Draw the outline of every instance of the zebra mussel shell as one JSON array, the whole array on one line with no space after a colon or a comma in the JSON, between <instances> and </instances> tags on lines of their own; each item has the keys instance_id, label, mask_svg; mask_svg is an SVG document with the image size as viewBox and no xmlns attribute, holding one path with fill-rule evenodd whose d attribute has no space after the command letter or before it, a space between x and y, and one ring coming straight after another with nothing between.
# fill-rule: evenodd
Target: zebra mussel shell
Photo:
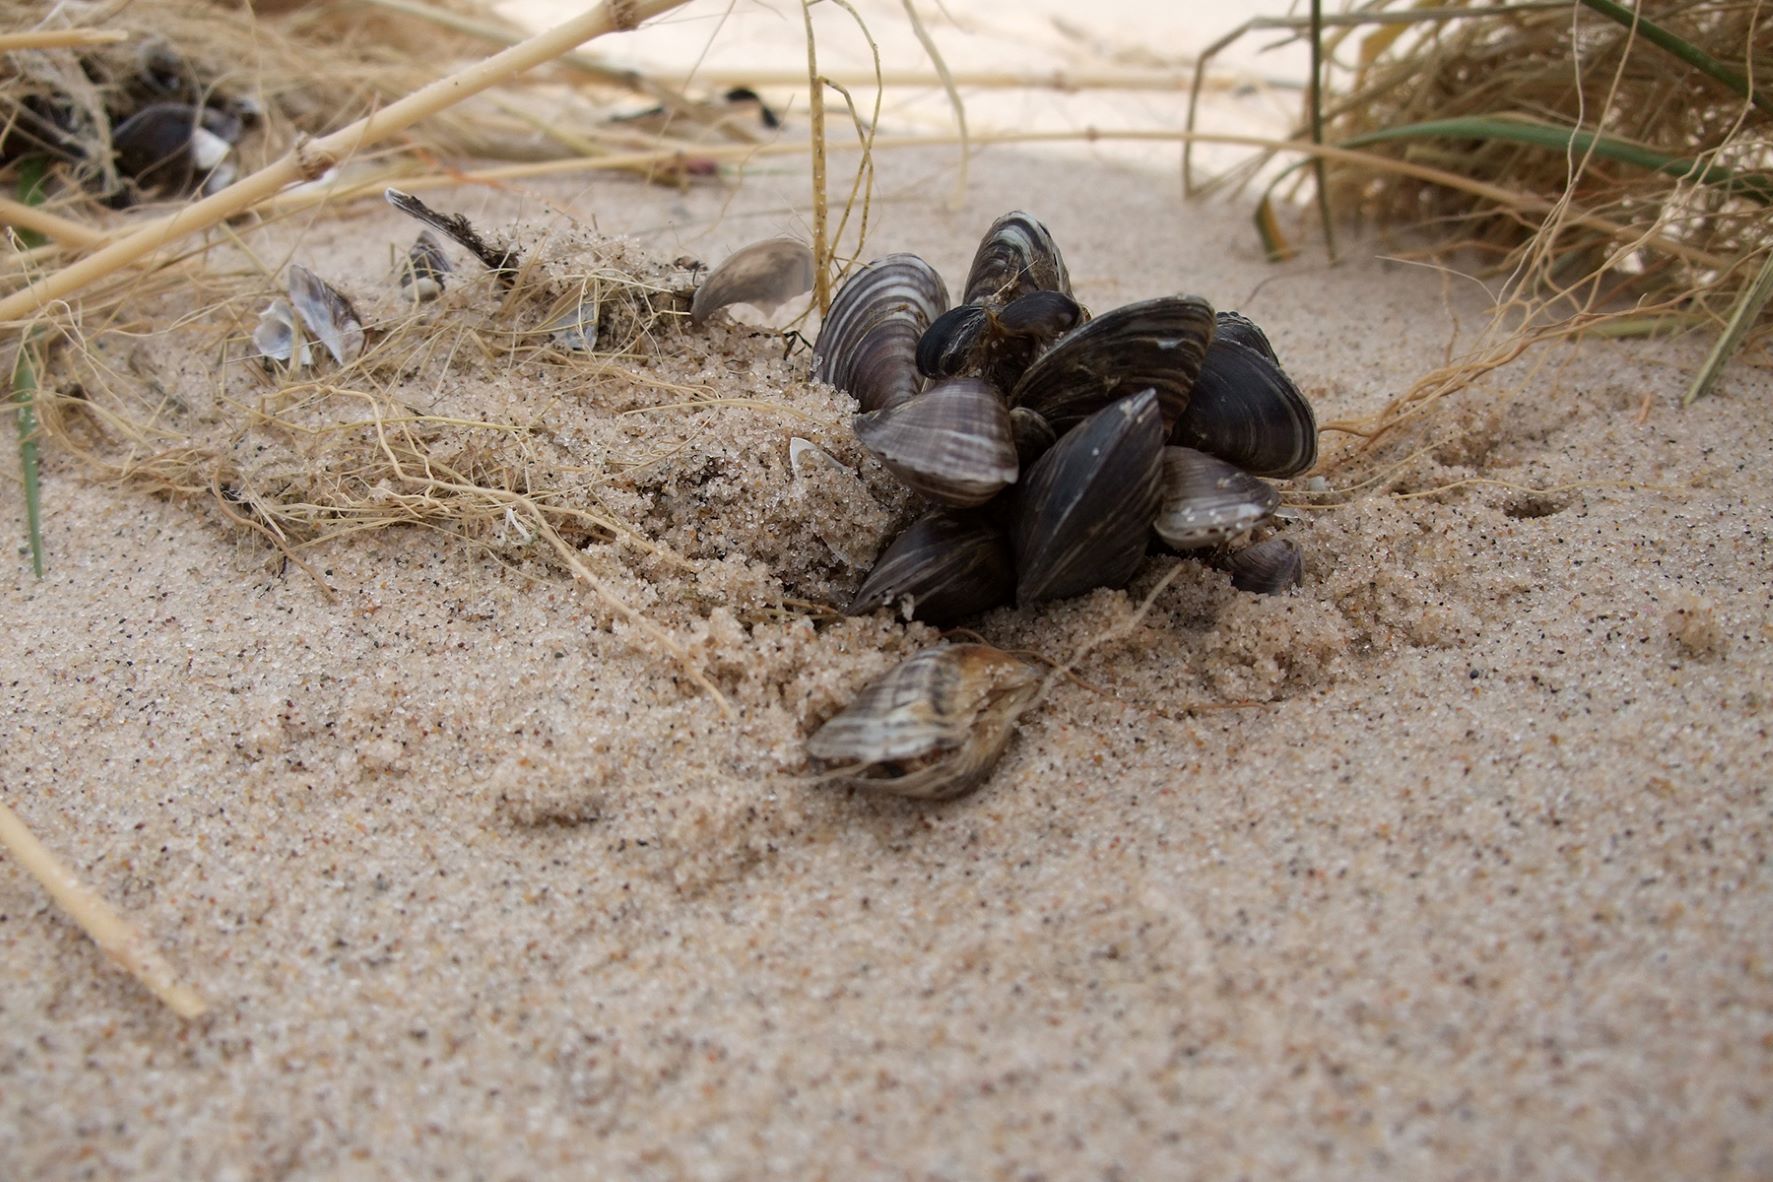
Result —
<instances>
[{"instance_id":1,"label":"zebra mussel shell","mask_svg":"<svg viewBox=\"0 0 1773 1182\"><path fill-rule=\"evenodd\" d=\"M923 387L915 362L918 343L931 322L948 309L948 292L939 274L918 256L899 252L873 261L850 277L833 300L814 349L814 377L854 396L864 412L882 409L913 398Z\"/></svg>"},{"instance_id":2,"label":"zebra mussel shell","mask_svg":"<svg viewBox=\"0 0 1773 1182\"><path fill-rule=\"evenodd\" d=\"M963 509L983 504L1018 478L1018 463L1009 412L996 388L979 379L959 378L939 382L911 398L856 417L853 423L858 440L908 487L941 504Z\"/></svg>"},{"instance_id":3,"label":"zebra mussel shell","mask_svg":"<svg viewBox=\"0 0 1773 1182\"><path fill-rule=\"evenodd\" d=\"M1172 442L1205 451L1259 476L1283 478L1302 474L1317 462L1317 425L1311 405L1281 368L1261 330L1239 315L1220 313L1219 334L1207 350L1187 405L1174 425Z\"/></svg>"},{"instance_id":4,"label":"zebra mussel shell","mask_svg":"<svg viewBox=\"0 0 1773 1182\"><path fill-rule=\"evenodd\" d=\"M998 218L985 235L970 267L962 303L1004 305L1020 296L1040 290L1071 295L1069 275L1058 248L1049 231L1040 221L1024 211L1013 211Z\"/></svg>"},{"instance_id":5,"label":"zebra mussel shell","mask_svg":"<svg viewBox=\"0 0 1773 1182\"><path fill-rule=\"evenodd\" d=\"M305 267L293 263L288 266L287 283L289 301L312 337L324 346L338 364L347 365L362 354L366 339L361 322L347 298Z\"/></svg>"},{"instance_id":6,"label":"zebra mussel shell","mask_svg":"<svg viewBox=\"0 0 1773 1182\"><path fill-rule=\"evenodd\" d=\"M827 721L806 743L809 755L827 765L839 781L852 786L916 799L939 800L960 796L981 784L1006 749L1019 717L1039 690L1039 676L1031 664L985 644L967 644L923 649L863 689L850 705Z\"/></svg>"},{"instance_id":7,"label":"zebra mussel shell","mask_svg":"<svg viewBox=\"0 0 1773 1182\"><path fill-rule=\"evenodd\" d=\"M1283 537L1273 537L1238 551L1226 561L1233 586L1243 591L1268 595L1280 594L1301 584L1303 573L1303 557L1301 547L1293 540Z\"/></svg>"},{"instance_id":8,"label":"zebra mussel shell","mask_svg":"<svg viewBox=\"0 0 1773 1182\"><path fill-rule=\"evenodd\" d=\"M441 295L445 287L445 276L453 270L436 236L429 229L421 231L407 255L400 272L400 286L419 302L429 301Z\"/></svg>"},{"instance_id":9,"label":"zebra mussel shell","mask_svg":"<svg viewBox=\"0 0 1773 1182\"><path fill-rule=\"evenodd\" d=\"M1163 432L1157 392L1149 390L1105 407L1066 434L1031 468L1015 509L1011 532L1018 573L1017 600L1021 605L1080 594L1098 587L1121 587L1129 581L1145 555L1147 533L1158 508Z\"/></svg>"},{"instance_id":10,"label":"zebra mussel shell","mask_svg":"<svg viewBox=\"0 0 1773 1182\"><path fill-rule=\"evenodd\" d=\"M1163 449L1160 505L1152 527L1167 545L1181 551L1220 544L1241 535L1271 515L1280 503L1279 493L1272 487L1239 467L1192 448L1169 446Z\"/></svg>"},{"instance_id":11,"label":"zebra mussel shell","mask_svg":"<svg viewBox=\"0 0 1773 1182\"><path fill-rule=\"evenodd\" d=\"M1010 393L1011 404L1035 410L1061 431L1134 392L1155 390L1166 429L1178 419L1187 403L1214 333L1214 311L1205 300L1190 295L1142 301L1109 311L1069 332L1029 366Z\"/></svg>"},{"instance_id":12,"label":"zebra mussel shell","mask_svg":"<svg viewBox=\"0 0 1773 1182\"><path fill-rule=\"evenodd\" d=\"M1005 531L981 515L937 511L922 517L886 547L844 614L860 616L883 606L905 605L909 616L941 627L1014 600L1015 583L1013 558Z\"/></svg>"}]
</instances>

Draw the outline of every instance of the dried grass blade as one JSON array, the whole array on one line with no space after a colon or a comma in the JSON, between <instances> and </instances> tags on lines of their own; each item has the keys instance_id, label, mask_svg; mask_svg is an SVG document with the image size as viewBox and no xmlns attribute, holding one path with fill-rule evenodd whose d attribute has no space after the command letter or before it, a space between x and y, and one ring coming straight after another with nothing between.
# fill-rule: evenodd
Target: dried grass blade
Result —
<instances>
[{"instance_id":1,"label":"dried grass blade","mask_svg":"<svg viewBox=\"0 0 1773 1182\"><path fill-rule=\"evenodd\" d=\"M1760 272L1751 286L1743 292L1734 309L1723 333L1715 344L1681 402L1685 407L1710 391L1727 363L1773 296L1773 250L1764 259Z\"/></svg>"},{"instance_id":2,"label":"dried grass blade","mask_svg":"<svg viewBox=\"0 0 1773 1182\"><path fill-rule=\"evenodd\" d=\"M41 521L40 489L35 402L37 385L29 340L19 351L13 381L13 397L18 406L17 413L21 475L26 505L29 542L34 574L38 579L43 576L45 568Z\"/></svg>"},{"instance_id":3,"label":"dried grass blade","mask_svg":"<svg viewBox=\"0 0 1773 1182\"><path fill-rule=\"evenodd\" d=\"M1611 0L1580 0L1586 7L1612 20L1732 90L1739 97L1746 99L1765 112L1773 113L1773 98L1761 93L1753 87L1750 81L1699 48L1658 24L1640 11L1629 9Z\"/></svg>"}]
</instances>

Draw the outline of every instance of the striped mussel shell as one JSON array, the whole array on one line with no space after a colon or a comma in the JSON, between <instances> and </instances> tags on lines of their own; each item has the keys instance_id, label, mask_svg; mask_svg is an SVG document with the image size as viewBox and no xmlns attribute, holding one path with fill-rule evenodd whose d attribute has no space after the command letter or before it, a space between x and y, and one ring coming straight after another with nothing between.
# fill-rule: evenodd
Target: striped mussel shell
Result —
<instances>
[{"instance_id":1,"label":"striped mussel shell","mask_svg":"<svg viewBox=\"0 0 1773 1182\"><path fill-rule=\"evenodd\" d=\"M437 298L446 288L445 278L453 269L438 240L430 229L422 230L408 252L399 272L399 284L415 301L422 302Z\"/></svg>"},{"instance_id":2,"label":"striped mussel shell","mask_svg":"<svg viewBox=\"0 0 1773 1182\"><path fill-rule=\"evenodd\" d=\"M850 786L918 799L941 800L959 796L981 785L1006 749L1019 718L1039 690L1039 678L1033 665L988 645L966 644L921 650L863 689L850 705L826 722L807 742L807 752Z\"/></svg>"},{"instance_id":3,"label":"striped mussel shell","mask_svg":"<svg viewBox=\"0 0 1773 1182\"><path fill-rule=\"evenodd\" d=\"M853 426L858 440L907 486L938 503L959 509L983 504L1017 479L1019 468L1009 411L996 387L978 378L956 378L939 381L911 399L854 417Z\"/></svg>"},{"instance_id":4,"label":"striped mussel shell","mask_svg":"<svg viewBox=\"0 0 1773 1182\"><path fill-rule=\"evenodd\" d=\"M1013 211L998 218L988 230L974 258L965 286L963 303L1002 306L1029 292L1047 291L1071 294L1069 275L1058 248L1049 231L1040 221L1024 211Z\"/></svg>"},{"instance_id":5,"label":"striped mussel shell","mask_svg":"<svg viewBox=\"0 0 1773 1182\"><path fill-rule=\"evenodd\" d=\"M1234 465L1199 450L1177 446L1163 447L1160 505L1152 527L1167 545L1180 551L1215 545L1237 538L1270 516L1279 505L1280 496L1272 486Z\"/></svg>"},{"instance_id":6,"label":"striped mussel shell","mask_svg":"<svg viewBox=\"0 0 1773 1182\"><path fill-rule=\"evenodd\" d=\"M1281 594L1301 584L1303 573L1303 557L1301 547L1290 538L1273 537L1238 551L1226 561L1233 586L1243 591L1261 594Z\"/></svg>"},{"instance_id":7,"label":"striped mussel shell","mask_svg":"<svg viewBox=\"0 0 1773 1182\"><path fill-rule=\"evenodd\" d=\"M1189 295L1140 301L1106 312L1065 335L1029 366L1009 394L1011 406L1025 406L1039 413L1061 432L1127 395L1145 390L1155 391L1166 430L1178 419L1187 403L1214 333L1214 311L1205 300Z\"/></svg>"},{"instance_id":8,"label":"striped mussel shell","mask_svg":"<svg viewBox=\"0 0 1773 1182\"><path fill-rule=\"evenodd\" d=\"M1028 471L1012 519L1011 538L1017 566L1017 600L1022 605L1079 594L1095 588L1125 586L1145 555L1148 532L1159 505L1163 429L1157 392L1148 390L1103 408L1065 435Z\"/></svg>"},{"instance_id":9,"label":"striped mussel shell","mask_svg":"<svg viewBox=\"0 0 1773 1182\"><path fill-rule=\"evenodd\" d=\"M1272 360L1277 359L1271 343L1262 329L1251 320L1235 310L1219 310L1216 314L1216 326L1215 341L1236 344L1256 350Z\"/></svg>"},{"instance_id":10,"label":"striped mussel shell","mask_svg":"<svg viewBox=\"0 0 1773 1182\"><path fill-rule=\"evenodd\" d=\"M965 618L1013 601L1015 589L1014 565L1006 532L983 516L938 510L912 524L882 552L863 584L845 610L845 615L862 615L882 607L906 604L910 617L943 627Z\"/></svg>"},{"instance_id":11,"label":"striped mussel shell","mask_svg":"<svg viewBox=\"0 0 1773 1182\"><path fill-rule=\"evenodd\" d=\"M920 373L929 376L982 376L1006 389L1014 385L1041 350L1083 321L1086 313L1069 294L1052 291L1033 291L1020 296L1001 308L978 304L961 304L937 318L919 341L915 362Z\"/></svg>"},{"instance_id":12,"label":"striped mussel shell","mask_svg":"<svg viewBox=\"0 0 1773 1182\"><path fill-rule=\"evenodd\" d=\"M1175 423L1171 442L1211 453L1257 475L1278 478L1293 477L1311 468L1317 460L1317 426L1312 406L1279 365L1259 328L1240 317L1220 325L1220 333L1209 346L1186 408Z\"/></svg>"},{"instance_id":13,"label":"striped mussel shell","mask_svg":"<svg viewBox=\"0 0 1773 1182\"><path fill-rule=\"evenodd\" d=\"M874 411L906 401L919 392L923 384L915 365L917 346L927 327L948 308L948 292L939 274L917 255L897 252L873 261L850 277L833 300L814 349L814 377L855 396L863 411Z\"/></svg>"},{"instance_id":14,"label":"striped mussel shell","mask_svg":"<svg viewBox=\"0 0 1773 1182\"><path fill-rule=\"evenodd\" d=\"M983 306L975 304L961 304L947 311L933 321L920 339L915 354L915 362L918 372L929 377L950 377L959 376L977 368L990 325L990 314Z\"/></svg>"}]
</instances>

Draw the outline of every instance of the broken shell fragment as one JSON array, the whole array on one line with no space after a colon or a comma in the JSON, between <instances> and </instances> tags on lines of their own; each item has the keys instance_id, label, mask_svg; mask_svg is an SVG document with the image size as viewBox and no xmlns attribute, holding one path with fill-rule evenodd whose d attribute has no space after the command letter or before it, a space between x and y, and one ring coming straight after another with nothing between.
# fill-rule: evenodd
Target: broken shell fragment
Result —
<instances>
[{"instance_id":1,"label":"broken shell fragment","mask_svg":"<svg viewBox=\"0 0 1773 1182\"><path fill-rule=\"evenodd\" d=\"M1003 530L983 517L938 511L924 516L898 536L883 552L844 613L855 617L885 606L907 604L907 616L943 627L1013 600L1015 587L1014 567L1008 540Z\"/></svg>"},{"instance_id":2,"label":"broken shell fragment","mask_svg":"<svg viewBox=\"0 0 1773 1182\"><path fill-rule=\"evenodd\" d=\"M400 284L416 301L423 302L434 299L444 291L445 276L453 269L434 234L428 229L422 231L408 252L400 273Z\"/></svg>"},{"instance_id":3,"label":"broken shell fragment","mask_svg":"<svg viewBox=\"0 0 1773 1182\"><path fill-rule=\"evenodd\" d=\"M1121 587L1129 581L1144 557L1148 531L1158 507L1163 432L1157 392L1149 390L1103 409L1066 434L1031 468L1017 502L1011 532L1018 573L1017 599L1021 605L1080 594L1098 587Z\"/></svg>"},{"instance_id":4,"label":"broken shell fragment","mask_svg":"<svg viewBox=\"0 0 1773 1182\"><path fill-rule=\"evenodd\" d=\"M1273 537L1245 548L1232 555L1226 562L1233 586L1247 592L1272 595L1280 594L1301 584L1303 571L1302 547L1287 537Z\"/></svg>"},{"instance_id":5,"label":"broken shell fragment","mask_svg":"<svg viewBox=\"0 0 1773 1182\"><path fill-rule=\"evenodd\" d=\"M757 305L766 311L811 289L814 276L814 262L811 251L805 244L790 238L774 238L749 245L735 252L713 269L696 291L691 306L691 322L700 325L717 310L738 303Z\"/></svg>"},{"instance_id":6,"label":"broken shell fragment","mask_svg":"<svg viewBox=\"0 0 1773 1182\"><path fill-rule=\"evenodd\" d=\"M338 364L345 365L357 359L363 351L365 338L361 323L348 300L339 292L306 268L292 263L288 268L288 289L290 300L310 335L324 346Z\"/></svg>"},{"instance_id":7,"label":"broken shell fragment","mask_svg":"<svg viewBox=\"0 0 1773 1182\"><path fill-rule=\"evenodd\" d=\"M939 382L913 398L854 418L856 438L907 486L941 504L961 508L980 505L1017 480L1018 464L1009 413L995 387L979 379L959 378Z\"/></svg>"},{"instance_id":8,"label":"broken shell fragment","mask_svg":"<svg viewBox=\"0 0 1773 1182\"><path fill-rule=\"evenodd\" d=\"M963 303L1002 306L1032 291L1071 292L1068 272L1053 237L1040 221L1024 211L1013 211L998 218L988 230L974 258L965 287Z\"/></svg>"},{"instance_id":9,"label":"broken shell fragment","mask_svg":"<svg viewBox=\"0 0 1773 1182\"><path fill-rule=\"evenodd\" d=\"M814 349L814 377L854 396L864 412L875 411L910 399L923 387L915 363L917 345L928 326L948 308L948 292L939 274L916 254L897 253L875 260L850 277L840 289L827 314Z\"/></svg>"},{"instance_id":10,"label":"broken shell fragment","mask_svg":"<svg viewBox=\"0 0 1773 1182\"><path fill-rule=\"evenodd\" d=\"M294 311L286 298L278 297L260 313L258 324L252 333L252 340L261 357L297 368L305 368L312 363L312 351L306 340L301 340L297 350L298 335ZM292 364L292 356L298 358Z\"/></svg>"},{"instance_id":11,"label":"broken shell fragment","mask_svg":"<svg viewBox=\"0 0 1773 1182\"><path fill-rule=\"evenodd\" d=\"M1172 442L1211 453L1257 475L1284 478L1304 472L1317 462L1317 426L1311 405L1268 352L1233 341L1216 339L1208 350L1185 409L1174 424Z\"/></svg>"},{"instance_id":12,"label":"broken shell fragment","mask_svg":"<svg viewBox=\"0 0 1773 1182\"><path fill-rule=\"evenodd\" d=\"M391 206L443 234L471 253L493 272L507 287L514 282L520 263L521 253L514 248L500 250L488 245L463 214L445 214L433 209L412 194L390 187L384 190L385 198Z\"/></svg>"},{"instance_id":13,"label":"broken shell fragment","mask_svg":"<svg viewBox=\"0 0 1773 1182\"><path fill-rule=\"evenodd\" d=\"M921 650L866 687L850 705L826 722L807 742L808 754L830 766L848 785L918 799L943 800L961 795L981 785L1005 750L1021 715L1038 691L1039 679L1033 665L987 645L967 644Z\"/></svg>"},{"instance_id":14,"label":"broken shell fragment","mask_svg":"<svg viewBox=\"0 0 1773 1182\"><path fill-rule=\"evenodd\" d=\"M1187 403L1215 328L1212 307L1199 297L1179 296L1140 301L1105 313L1066 334L1028 367L1009 395L1011 406L1026 406L1040 413L1060 432L1128 394L1148 389L1156 391L1166 429L1179 417Z\"/></svg>"},{"instance_id":15,"label":"broken shell fragment","mask_svg":"<svg viewBox=\"0 0 1773 1182\"><path fill-rule=\"evenodd\" d=\"M1241 535L1272 514L1279 504L1279 494L1273 487L1240 468L1199 450L1171 445L1163 449L1160 507L1152 526L1167 545L1180 551L1219 544Z\"/></svg>"}]
</instances>

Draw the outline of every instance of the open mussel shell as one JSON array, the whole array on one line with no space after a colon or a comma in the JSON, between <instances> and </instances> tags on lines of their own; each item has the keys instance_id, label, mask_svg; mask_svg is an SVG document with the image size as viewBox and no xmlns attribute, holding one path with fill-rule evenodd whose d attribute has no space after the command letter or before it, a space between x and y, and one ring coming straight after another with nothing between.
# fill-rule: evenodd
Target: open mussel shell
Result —
<instances>
[{"instance_id":1,"label":"open mussel shell","mask_svg":"<svg viewBox=\"0 0 1773 1182\"><path fill-rule=\"evenodd\" d=\"M258 323L252 334L252 340L259 356L268 360L282 363L295 369L305 368L313 362L311 346L298 333L294 309L284 297L277 297L260 313Z\"/></svg>"},{"instance_id":2,"label":"open mussel shell","mask_svg":"<svg viewBox=\"0 0 1773 1182\"><path fill-rule=\"evenodd\" d=\"M1171 437L1174 443L1212 453L1256 475L1283 478L1303 473L1317 462L1317 426L1311 405L1271 356L1249 346L1217 339L1208 350L1186 407L1176 422Z\"/></svg>"},{"instance_id":3,"label":"open mussel shell","mask_svg":"<svg viewBox=\"0 0 1773 1182\"><path fill-rule=\"evenodd\" d=\"M963 302L1001 306L1032 291L1050 291L1071 294L1069 275L1057 246L1047 228L1033 216L1023 211L1013 211L998 218L986 233L976 254L967 278Z\"/></svg>"},{"instance_id":4,"label":"open mussel shell","mask_svg":"<svg viewBox=\"0 0 1773 1182\"><path fill-rule=\"evenodd\" d=\"M1021 605L1079 594L1097 587L1118 587L1130 580L1144 556L1148 531L1158 507L1163 432L1157 393L1148 390L1104 408L1065 435L1031 468L1017 502L1010 532L1018 573L1017 598Z\"/></svg>"},{"instance_id":5,"label":"open mussel shell","mask_svg":"<svg viewBox=\"0 0 1773 1182\"><path fill-rule=\"evenodd\" d=\"M338 364L345 365L357 359L363 352L366 338L359 318L345 296L305 267L293 263L288 266L287 285L289 299L312 338L324 346Z\"/></svg>"},{"instance_id":6,"label":"open mussel shell","mask_svg":"<svg viewBox=\"0 0 1773 1182\"><path fill-rule=\"evenodd\" d=\"M814 349L814 377L855 396L864 412L878 410L907 400L918 393L923 383L916 367L917 345L930 324L948 308L948 292L939 274L917 255L898 252L873 261L850 277L831 304Z\"/></svg>"},{"instance_id":7,"label":"open mussel shell","mask_svg":"<svg viewBox=\"0 0 1773 1182\"><path fill-rule=\"evenodd\" d=\"M1015 587L1014 567L1006 532L982 516L936 511L916 521L885 549L844 613L858 616L886 606L908 603L910 617L942 627L1014 600Z\"/></svg>"},{"instance_id":8,"label":"open mussel shell","mask_svg":"<svg viewBox=\"0 0 1773 1182\"><path fill-rule=\"evenodd\" d=\"M717 310L738 303L752 304L768 310L811 289L814 278L814 262L810 247L792 238L774 238L748 245L735 252L714 268L694 293L691 310L691 322L700 325Z\"/></svg>"},{"instance_id":9,"label":"open mussel shell","mask_svg":"<svg viewBox=\"0 0 1773 1182\"><path fill-rule=\"evenodd\" d=\"M974 304L963 304L950 309L934 320L920 339L915 354L915 361L918 372L929 377L949 377L958 376L977 366L986 334L990 326L990 315L984 307Z\"/></svg>"},{"instance_id":10,"label":"open mussel shell","mask_svg":"<svg viewBox=\"0 0 1773 1182\"><path fill-rule=\"evenodd\" d=\"M965 508L983 504L1017 479L1019 467L1008 409L996 387L980 379L956 378L936 383L919 395L882 409L856 416L852 423L858 440L907 486L942 505Z\"/></svg>"},{"instance_id":11,"label":"open mussel shell","mask_svg":"<svg viewBox=\"0 0 1773 1182\"><path fill-rule=\"evenodd\" d=\"M1214 330L1213 308L1199 297L1179 296L1140 301L1106 312L1065 335L1029 366L1010 393L1010 404L1034 409L1061 431L1129 394L1148 389L1156 392L1166 430L1180 416L1188 401Z\"/></svg>"},{"instance_id":12,"label":"open mussel shell","mask_svg":"<svg viewBox=\"0 0 1773 1182\"><path fill-rule=\"evenodd\" d=\"M1163 449L1160 505L1152 527L1168 546L1181 551L1219 544L1241 535L1271 515L1280 503L1279 493L1273 487L1232 464L1195 449L1169 445Z\"/></svg>"},{"instance_id":13,"label":"open mussel shell","mask_svg":"<svg viewBox=\"0 0 1773 1182\"><path fill-rule=\"evenodd\" d=\"M987 645L967 644L921 650L866 687L850 705L826 722L807 742L808 754L837 770L851 769L840 779L853 786L914 798L937 800L959 796L981 785L1006 748L1019 718L1040 687L1037 672L1029 663Z\"/></svg>"},{"instance_id":14,"label":"open mussel shell","mask_svg":"<svg viewBox=\"0 0 1773 1182\"><path fill-rule=\"evenodd\" d=\"M1245 548L1230 556L1225 564L1230 572L1233 586L1243 591L1261 594L1281 594L1301 584L1303 572L1303 559L1301 547L1288 537L1273 537Z\"/></svg>"}]
</instances>

